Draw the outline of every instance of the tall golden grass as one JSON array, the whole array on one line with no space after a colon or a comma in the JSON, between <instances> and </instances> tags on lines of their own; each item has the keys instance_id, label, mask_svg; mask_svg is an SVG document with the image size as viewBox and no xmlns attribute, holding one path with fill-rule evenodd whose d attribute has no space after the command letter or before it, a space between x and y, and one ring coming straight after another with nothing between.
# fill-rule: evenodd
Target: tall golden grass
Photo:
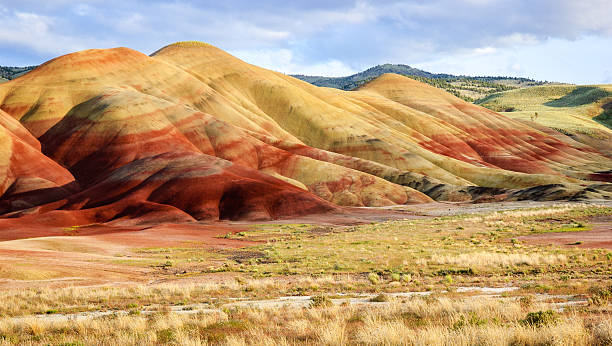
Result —
<instances>
[{"instance_id":1,"label":"tall golden grass","mask_svg":"<svg viewBox=\"0 0 612 346\"><path fill-rule=\"evenodd\" d=\"M55 321L36 318L15 319L7 317L0 319L0 345L17 344L65 344L70 343L119 345L165 344L196 345L222 344L230 345L447 345L609 345L612 340L612 318L608 315L592 315L587 318L572 312L560 313L554 322L537 326L528 324L523 321L529 311L552 309L547 303L537 303L528 309L517 301L475 297L462 299L428 297L397 300L375 306L343 305L315 308L254 308L234 309L223 312L186 314L160 313L149 315L117 315L77 321Z\"/></svg>"}]
</instances>

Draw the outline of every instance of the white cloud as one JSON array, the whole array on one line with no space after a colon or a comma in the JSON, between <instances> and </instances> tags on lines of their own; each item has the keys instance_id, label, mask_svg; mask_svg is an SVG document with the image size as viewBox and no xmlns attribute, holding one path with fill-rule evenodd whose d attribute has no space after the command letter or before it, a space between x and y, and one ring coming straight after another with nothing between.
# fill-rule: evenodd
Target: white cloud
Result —
<instances>
[{"instance_id":1,"label":"white cloud","mask_svg":"<svg viewBox=\"0 0 612 346\"><path fill-rule=\"evenodd\" d=\"M601 82L603 84L612 84L612 70L608 69L603 72Z\"/></svg>"},{"instance_id":2,"label":"white cloud","mask_svg":"<svg viewBox=\"0 0 612 346\"><path fill-rule=\"evenodd\" d=\"M495 2L497 1L495 0L464 0L462 1L468 4L478 5L482 6L486 5L490 5Z\"/></svg>"},{"instance_id":3,"label":"white cloud","mask_svg":"<svg viewBox=\"0 0 612 346\"><path fill-rule=\"evenodd\" d=\"M294 65L287 73L296 74L302 74L314 76L321 76L338 77L351 75L357 72L356 70L352 69L348 66L342 62L338 60L329 60L329 61L312 65Z\"/></svg>"},{"instance_id":4,"label":"white cloud","mask_svg":"<svg viewBox=\"0 0 612 346\"><path fill-rule=\"evenodd\" d=\"M43 35L47 34L51 25L53 21L51 18L32 13L16 12L15 15L17 22L22 26L18 29L26 31L36 36L39 35Z\"/></svg>"},{"instance_id":5,"label":"white cloud","mask_svg":"<svg viewBox=\"0 0 612 346\"><path fill-rule=\"evenodd\" d=\"M78 4L73 8L73 12L78 15L81 16L86 16L92 13L92 7L86 4Z\"/></svg>"},{"instance_id":6,"label":"white cloud","mask_svg":"<svg viewBox=\"0 0 612 346\"><path fill-rule=\"evenodd\" d=\"M40 53L47 54L62 54L88 48L109 46L109 42L75 36L64 35L54 30L57 20L52 17L26 12L10 12L0 14L0 42L13 45L26 47Z\"/></svg>"},{"instance_id":7,"label":"white cloud","mask_svg":"<svg viewBox=\"0 0 612 346\"><path fill-rule=\"evenodd\" d=\"M129 33L133 33L146 32L147 30L144 24L144 17L139 13L133 13L126 16L123 16L114 21L117 28L121 31Z\"/></svg>"},{"instance_id":8,"label":"white cloud","mask_svg":"<svg viewBox=\"0 0 612 346\"><path fill-rule=\"evenodd\" d=\"M365 1L357 1L353 7L348 9L317 10L304 13L306 14L305 19L311 23L316 23L315 27L318 27L330 25L335 25L348 23L353 24L358 24L375 19L381 15L378 7L371 5Z\"/></svg>"},{"instance_id":9,"label":"white cloud","mask_svg":"<svg viewBox=\"0 0 612 346\"><path fill-rule=\"evenodd\" d=\"M322 76L345 76L353 74L357 72L342 62L334 59L323 62L311 64L297 61L292 51L288 49L273 50L243 50L231 51L230 53L247 62L265 68L288 74L300 74Z\"/></svg>"},{"instance_id":10,"label":"white cloud","mask_svg":"<svg viewBox=\"0 0 612 346\"><path fill-rule=\"evenodd\" d=\"M567 22L565 25L593 32L602 32L607 35L612 35L612 21L609 19L612 14L612 1L608 0L583 0L581 1L566 1L563 3L567 17Z\"/></svg>"},{"instance_id":11,"label":"white cloud","mask_svg":"<svg viewBox=\"0 0 612 346\"><path fill-rule=\"evenodd\" d=\"M468 52L445 54L437 59L426 60L413 66L433 72L472 75L493 75L523 77L527 77L539 80L585 84L612 83L612 73L605 57L612 56L612 45L610 39L592 36L587 36L576 40L558 39L547 40L535 45L524 46L519 49L512 47L499 48L496 53L488 55L475 55Z\"/></svg>"},{"instance_id":12,"label":"white cloud","mask_svg":"<svg viewBox=\"0 0 612 346\"><path fill-rule=\"evenodd\" d=\"M503 36L497 39L497 44L501 46L510 46L533 45L538 44L540 41L535 35L526 33L520 33L516 32L509 35Z\"/></svg>"},{"instance_id":13,"label":"white cloud","mask_svg":"<svg viewBox=\"0 0 612 346\"><path fill-rule=\"evenodd\" d=\"M496 48L490 46L486 47L474 48L473 53L477 55L481 55L492 54L496 52L497 50Z\"/></svg>"},{"instance_id":14,"label":"white cloud","mask_svg":"<svg viewBox=\"0 0 612 346\"><path fill-rule=\"evenodd\" d=\"M514 72L518 72L518 73L522 72L522 68L520 64L519 63L515 63L510 66L510 70L512 70Z\"/></svg>"}]
</instances>

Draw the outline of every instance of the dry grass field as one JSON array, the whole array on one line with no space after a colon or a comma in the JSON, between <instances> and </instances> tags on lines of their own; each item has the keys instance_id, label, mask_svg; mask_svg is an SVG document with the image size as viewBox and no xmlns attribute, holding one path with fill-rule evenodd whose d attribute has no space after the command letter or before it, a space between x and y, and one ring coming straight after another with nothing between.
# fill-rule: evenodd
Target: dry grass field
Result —
<instances>
[{"instance_id":1,"label":"dry grass field","mask_svg":"<svg viewBox=\"0 0 612 346\"><path fill-rule=\"evenodd\" d=\"M81 255L92 264L133 274L118 281L111 273L107 282L75 279L87 273L66 273L50 264L26 265L27 261L2 266L0 300L0 344L83 345L96 344L263 345L283 344L358 345L609 345L612 341L612 252L609 203L600 204L551 204L527 208L492 211L490 207L465 209L465 214L432 213L424 208L404 219L350 225L317 223L235 224L236 230L215 236L233 246L213 246L195 240L181 241L170 246L133 247L92 245L91 236L67 236L61 241L43 238L3 242L2 247L46 251L51 255L62 253L67 262ZM593 232L603 232L600 241L578 240L558 245L541 243L546 236L564 234L583 240Z\"/></svg>"},{"instance_id":2,"label":"dry grass field","mask_svg":"<svg viewBox=\"0 0 612 346\"><path fill-rule=\"evenodd\" d=\"M203 345L210 344L241 345L278 345L303 344L340 345L349 344L372 345L401 345L405 344L428 345L588 345L609 345L612 340L612 318L596 308L574 309L559 313L546 303L529 303L529 299L507 300L442 298L415 298L382 302L375 306L335 305L320 304L303 308L259 308L229 309L215 313L205 312L186 314L162 311L151 314L132 313L125 315L114 314L87 320L65 321L53 321L31 318L0 321L0 332L3 344L19 343L76 345L95 344L120 344L124 345L157 344Z\"/></svg>"}]
</instances>

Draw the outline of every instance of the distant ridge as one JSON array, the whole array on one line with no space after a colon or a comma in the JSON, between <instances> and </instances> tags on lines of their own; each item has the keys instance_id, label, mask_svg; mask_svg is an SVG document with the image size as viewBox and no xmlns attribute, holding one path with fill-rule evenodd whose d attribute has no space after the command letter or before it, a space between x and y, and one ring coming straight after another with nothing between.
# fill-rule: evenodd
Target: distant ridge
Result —
<instances>
[{"instance_id":1,"label":"distant ridge","mask_svg":"<svg viewBox=\"0 0 612 346\"><path fill-rule=\"evenodd\" d=\"M37 66L16 67L0 66L0 82L6 81L7 80L11 80L16 78L36 68Z\"/></svg>"},{"instance_id":2,"label":"distant ridge","mask_svg":"<svg viewBox=\"0 0 612 346\"><path fill-rule=\"evenodd\" d=\"M494 93L504 91L525 87L546 84L545 82L538 81L528 78L500 76L473 76L455 75L443 73L433 73L402 64L385 64L378 65L356 74L344 77L332 77L297 75L292 76L317 86L335 88L343 90L352 90L386 73L392 73L410 77L429 84L447 91L467 101L473 101L485 97Z\"/></svg>"},{"instance_id":3,"label":"distant ridge","mask_svg":"<svg viewBox=\"0 0 612 346\"><path fill-rule=\"evenodd\" d=\"M429 78L450 78L457 77L449 74L435 74L406 65L402 64L385 64L375 66L361 72L345 77L332 77L299 75L292 75L292 76L318 86L329 87L345 90L351 90L363 84L367 81L386 73L393 73L408 76L413 76Z\"/></svg>"}]
</instances>

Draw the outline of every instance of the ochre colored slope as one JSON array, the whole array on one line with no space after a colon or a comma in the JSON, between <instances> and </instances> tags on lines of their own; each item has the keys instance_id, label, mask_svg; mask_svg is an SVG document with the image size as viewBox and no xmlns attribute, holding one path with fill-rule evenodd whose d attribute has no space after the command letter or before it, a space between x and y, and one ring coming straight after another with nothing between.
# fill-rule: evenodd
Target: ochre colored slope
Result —
<instances>
[{"instance_id":1,"label":"ochre colored slope","mask_svg":"<svg viewBox=\"0 0 612 346\"><path fill-rule=\"evenodd\" d=\"M21 77L0 86L0 109L4 118L2 132L11 141L27 147L29 165L14 165L2 175L6 192L13 184L13 176L34 177L62 193L49 194L32 184L28 200L20 201L13 192L0 196L3 205L12 204L2 212L29 222L48 222L59 225L105 222L132 224L142 222L185 222L215 219L267 219L333 211L339 206L381 206L432 201L426 194L443 200L464 200L514 189L549 184L576 184L584 178L608 179L597 172L612 169L612 162L587 145L557 137L460 100L437 89L400 76L384 75L355 92L316 87L285 75L250 65L210 45L189 43L166 46L151 57L126 48L82 51L57 58ZM12 153L18 144L12 144L3 152Z\"/></svg>"}]
</instances>

